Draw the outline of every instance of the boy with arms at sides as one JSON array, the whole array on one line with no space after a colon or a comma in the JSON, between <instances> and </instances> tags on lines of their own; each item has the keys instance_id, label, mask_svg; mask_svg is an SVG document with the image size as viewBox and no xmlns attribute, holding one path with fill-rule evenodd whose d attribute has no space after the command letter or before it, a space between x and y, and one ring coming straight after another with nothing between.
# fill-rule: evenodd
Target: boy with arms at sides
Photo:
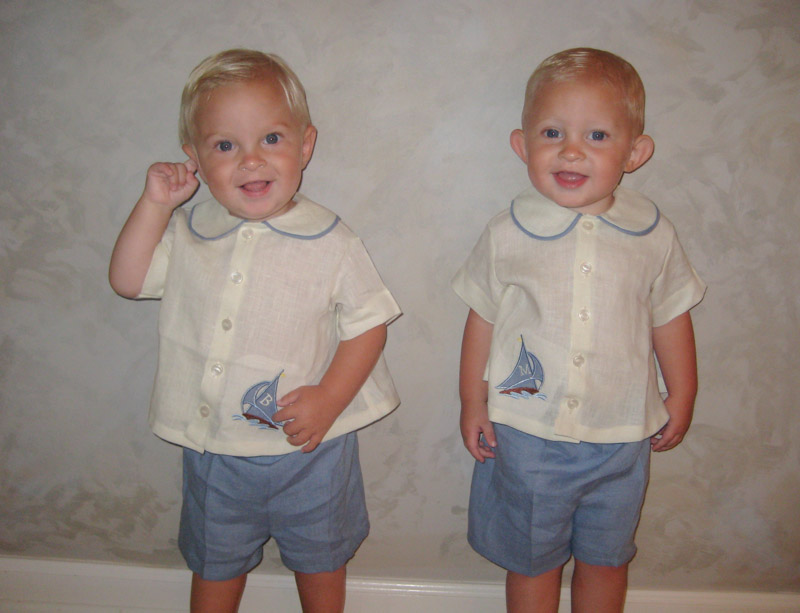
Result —
<instances>
[{"instance_id":1,"label":"boy with arms at sides","mask_svg":"<svg viewBox=\"0 0 800 613\"><path fill-rule=\"evenodd\" d=\"M623 174L640 168L653 154L653 140L644 134L644 87L630 63L610 53L591 49L571 49L547 58L529 78L520 129L511 133L511 147L526 165L532 186L515 198L510 209L493 218L452 285L470 309L463 337L460 376L462 437L476 461L470 498L469 541L475 550L507 570L507 611L557 611L563 566L573 555L572 610L597 613L623 610L629 562L635 552L634 538L648 477L650 451L667 451L681 442L690 424L697 387L695 345L689 309L701 301L705 288L685 256L671 223L643 195L618 186ZM664 401L659 393L654 350L669 394Z\"/></svg>"},{"instance_id":2,"label":"boy with arms at sides","mask_svg":"<svg viewBox=\"0 0 800 613\"><path fill-rule=\"evenodd\" d=\"M247 50L228 50L204 60L190 75L181 101L180 136L188 162L155 164L148 169L145 189L120 234L112 256L109 277L114 291L127 298L161 298L159 363L150 412L150 426L158 436L184 447L184 482L179 547L193 573L191 611L237 611L248 572L261 561L263 543L274 536L286 566L294 571L304 612L344 610L346 564L369 531L355 431L392 411L400 403L382 356L387 324L401 313L358 238L333 213L296 192L317 138L301 83L280 57ZM213 199L180 209L199 187L195 172L207 183Z\"/></svg>"}]
</instances>

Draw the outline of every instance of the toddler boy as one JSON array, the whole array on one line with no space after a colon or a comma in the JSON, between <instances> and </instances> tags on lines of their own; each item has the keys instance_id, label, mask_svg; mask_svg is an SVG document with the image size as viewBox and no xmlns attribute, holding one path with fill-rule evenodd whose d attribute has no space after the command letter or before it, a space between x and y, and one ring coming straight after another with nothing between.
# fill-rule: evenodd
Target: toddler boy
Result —
<instances>
[{"instance_id":1,"label":"toddler boy","mask_svg":"<svg viewBox=\"0 0 800 613\"><path fill-rule=\"evenodd\" d=\"M618 186L623 174L640 168L653 154L653 140L644 134L644 87L631 64L608 52L585 48L565 50L546 59L534 72L527 85L521 128L511 132L511 147L526 165L532 186L515 198L510 208L492 219L452 285L470 309L463 337L460 377L462 437L476 461L470 497L469 542L479 553L508 570L506 589L508 611L557 611L563 566L572 555L576 559L571 592L573 611L621 611L624 604L628 563L635 553L634 537L649 473L649 452L669 450L681 442L690 424L697 385L694 337L689 310L702 299L705 287L686 258L671 224L645 196ZM668 391L664 401L659 393L654 350Z\"/></svg>"},{"instance_id":2,"label":"toddler boy","mask_svg":"<svg viewBox=\"0 0 800 613\"><path fill-rule=\"evenodd\" d=\"M279 57L239 48L208 57L191 73L181 100L180 137L188 162L155 164L148 169L145 189L120 234L111 259L109 277L113 289L126 298L161 298L159 361L150 414L150 426L158 436L184 447L184 484L179 546L193 574L191 611L237 611L248 571L261 561L263 543L274 536L284 564L294 571L303 611L343 611L346 564L369 531L355 431L392 411L400 402L382 356L387 324L401 313L358 238L332 212L298 194L302 174L311 157L316 137L300 80ZM213 199L179 209L199 187L195 173L207 183Z\"/></svg>"}]
</instances>

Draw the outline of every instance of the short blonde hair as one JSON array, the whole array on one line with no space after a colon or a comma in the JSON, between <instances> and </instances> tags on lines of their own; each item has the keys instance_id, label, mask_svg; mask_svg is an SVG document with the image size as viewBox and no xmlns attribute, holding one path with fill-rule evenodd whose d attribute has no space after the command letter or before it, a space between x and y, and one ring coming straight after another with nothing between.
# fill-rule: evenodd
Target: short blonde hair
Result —
<instances>
[{"instance_id":1,"label":"short blonde hair","mask_svg":"<svg viewBox=\"0 0 800 613\"><path fill-rule=\"evenodd\" d=\"M596 80L611 86L619 92L637 137L642 134L644 129L645 89L640 77L632 65L621 57L607 51L589 48L574 48L559 52L545 59L536 69L528 80L522 117L523 128L532 111L537 96L543 86L552 83L561 83L579 79Z\"/></svg>"},{"instance_id":2,"label":"short blonde hair","mask_svg":"<svg viewBox=\"0 0 800 613\"><path fill-rule=\"evenodd\" d=\"M179 137L182 144L191 143L195 132L195 116L200 103L208 98L213 90L226 84L263 79L275 79L281 86L285 93L290 110L304 129L311 121L304 88L298 77L279 56L247 49L230 49L211 56L205 59L191 72L182 94L179 121Z\"/></svg>"}]
</instances>

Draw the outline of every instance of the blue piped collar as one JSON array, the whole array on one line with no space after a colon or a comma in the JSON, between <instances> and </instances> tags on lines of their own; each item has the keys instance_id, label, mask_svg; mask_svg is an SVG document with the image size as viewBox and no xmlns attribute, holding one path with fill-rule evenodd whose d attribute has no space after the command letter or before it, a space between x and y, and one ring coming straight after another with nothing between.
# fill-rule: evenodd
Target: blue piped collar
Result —
<instances>
[{"instance_id":1,"label":"blue piped collar","mask_svg":"<svg viewBox=\"0 0 800 613\"><path fill-rule=\"evenodd\" d=\"M511 214L514 221L521 230L533 238L540 240L554 240L567 235L584 215L556 204L538 193L534 188L530 187L517 196L511 203ZM605 213L599 216L585 216L598 219L613 228L623 233L634 236L643 236L649 233L657 226L660 219L660 212L654 203L638 192L619 186L614 192L615 200L611 208Z\"/></svg>"},{"instance_id":2,"label":"blue piped collar","mask_svg":"<svg viewBox=\"0 0 800 613\"><path fill-rule=\"evenodd\" d=\"M265 226L278 233L293 238L310 240L322 237L333 229L338 223L340 219L335 213L297 193L294 198L296 204L287 212L277 217L261 222L252 222L233 216L213 198L194 205L189 212L188 223L190 231L199 238L206 240L217 240L229 235L245 224L256 226Z\"/></svg>"}]
</instances>

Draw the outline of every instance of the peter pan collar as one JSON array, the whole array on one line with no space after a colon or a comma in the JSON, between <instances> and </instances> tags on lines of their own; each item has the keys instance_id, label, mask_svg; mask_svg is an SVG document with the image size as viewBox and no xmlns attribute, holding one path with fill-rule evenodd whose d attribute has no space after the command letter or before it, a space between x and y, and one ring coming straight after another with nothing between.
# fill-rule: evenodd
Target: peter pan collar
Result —
<instances>
[{"instance_id":1,"label":"peter pan collar","mask_svg":"<svg viewBox=\"0 0 800 613\"><path fill-rule=\"evenodd\" d=\"M540 240L554 240L567 235L584 215L558 205L543 196L532 187L524 191L513 200L511 206L512 219L521 230L533 238ZM596 218L613 228L623 233L634 236L643 236L649 233L657 226L660 219L660 212L654 203L638 192L619 186L614 193L615 201L611 208L605 213L599 216L585 215L589 217Z\"/></svg>"},{"instance_id":2,"label":"peter pan collar","mask_svg":"<svg viewBox=\"0 0 800 613\"><path fill-rule=\"evenodd\" d=\"M260 222L252 222L233 216L213 198L194 205L188 214L188 223L190 231L199 238L206 240L218 240L232 233L245 224L262 225L280 234L293 238L308 240L319 238L331 231L341 219L334 213L298 193L294 198L296 204L287 212L277 217Z\"/></svg>"}]
</instances>

